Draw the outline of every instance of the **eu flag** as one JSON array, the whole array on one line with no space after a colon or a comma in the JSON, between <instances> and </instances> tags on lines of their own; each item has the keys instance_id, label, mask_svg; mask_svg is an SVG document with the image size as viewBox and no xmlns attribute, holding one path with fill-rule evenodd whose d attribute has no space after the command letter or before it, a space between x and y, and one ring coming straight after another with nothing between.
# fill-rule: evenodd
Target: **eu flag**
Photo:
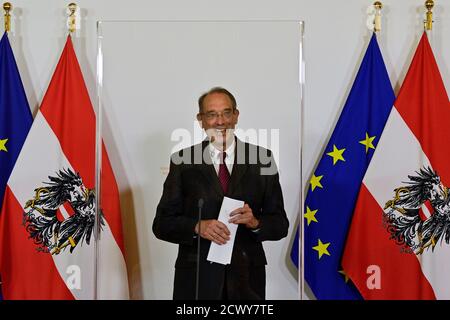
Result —
<instances>
[{"instance_id":1,"label":"eu flag","mask_svg":"<svg viewBox=\"0 0 450 320\"><path fill-rule=\"evenodd\" d=\"M0 169L0 210L3 201L3 197L7 181L9 177L32 123L32 116L23 86L16 63L9 41L7 33L5 32L0 42Z\"/></svg>"},{"instance_id":2,"label":"eu flag","mask_svg":"<svg viewBox=\"0 0 450 320\"><path fill-rule=\"evenodd\" d=\"M6 31L0 41L0 211L2 206L4 194L7 182L31 125L33 119L16 63L9 41Z\"/></svg>"},{"instance_id":3,"label":"eu flag","mask_svg":"<svg viewBox=\"0 0 450 320\"><path fill-rule=\"evenodd\" d=\"M317 299L361 299L361 296L342 269L340 263L344 248L347 233L362 180L382 132L393 104L395 97L377 41L375 33L373 34L346 102L335 128L320 160L310 179L304 209L304 267L305 279L315 295ZM294 262L298 255L292 251Z\"/></svg>"}]
</instances>

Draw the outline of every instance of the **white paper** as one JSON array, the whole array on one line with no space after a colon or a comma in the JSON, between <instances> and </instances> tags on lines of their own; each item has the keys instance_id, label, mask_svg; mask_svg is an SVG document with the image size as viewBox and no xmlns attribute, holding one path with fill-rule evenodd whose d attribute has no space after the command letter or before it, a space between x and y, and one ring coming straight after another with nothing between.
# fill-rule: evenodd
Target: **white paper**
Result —
<instances>
[{"instance_id":1,"label":"white paper","mask_svg":"<svg viewBox=\"0 0 450 320\"><path fill-rule=\"evenodd\" d=\"M244 206L244 201L237 200L226 197L224 197L221 208L219 214L218 220L226 225L230 232L230 240L225 244L221 245L211 242L210 248L208 253L207 260L213 262L226 265L226 264L230 264L236 233L238 226L237 224L229 223L230 216L229 216L232 211L236 209Z\"/></svg>"}]
</instances>

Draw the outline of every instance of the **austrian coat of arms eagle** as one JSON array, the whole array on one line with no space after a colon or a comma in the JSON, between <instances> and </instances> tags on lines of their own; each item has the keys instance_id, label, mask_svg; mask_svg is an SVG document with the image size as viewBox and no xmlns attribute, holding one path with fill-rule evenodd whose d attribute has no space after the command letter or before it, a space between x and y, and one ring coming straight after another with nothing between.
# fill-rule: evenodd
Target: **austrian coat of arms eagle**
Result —
<instances>
[{"instance_id":1,"label":"austrian coat of arms eagle","mask_svg":"<svg viewBox=\"0 0 450 320\"><path fill-rule=\"evenodd\" d=\"M437 172L429 167L423 167L416 171L414 175L408 175L409 180L399 187L394 190L394 197L385 204L383 214L385 225L391 237L398 245L402 246L402 251L419 255L426 250L434 251L437 245L449 244L450 240L450 206L449 189L441 183L441 179Z\"/></svg>"},{"instance_id":2,"label":"austrian coat of arms eagle","mask_svg":"<svg viewBox=\"0 0 450 320\"><path fill-rule=\"evenodd\" d=\"M37 246L37 251L57 255L68 248L71 254L76 247L84 242L89 246L94 229L95 219L95 193L93 189L89 189L85 187L79 174L74 172L69 168L60 170L53 176L48 177L50 181L44 182L44 185L39 187L34 190L34 197L25 203L23 215L23 224L30 237ZM71 215L65 217L57 212L63 210L63 206L70 208ZM100 227L104 225L103 216L100 214Z\"/></svg>"}]
</instances>

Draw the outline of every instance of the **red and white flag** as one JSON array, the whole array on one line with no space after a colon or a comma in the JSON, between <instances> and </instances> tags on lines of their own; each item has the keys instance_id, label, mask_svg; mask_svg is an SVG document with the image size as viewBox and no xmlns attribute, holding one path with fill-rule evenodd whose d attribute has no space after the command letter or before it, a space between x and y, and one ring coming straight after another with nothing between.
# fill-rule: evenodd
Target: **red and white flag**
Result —
<instances>
[{"instance_id":1,"label":"red and white flag","mask_svg":"<svg viewBox=\"0 0 450 320\"><path fill-rule=\"evenodd\" d=\"M95 188L95 115L73 47L69 36L43 101L8 182L0 219L0 271L3 282L2 288L5 299L128 299L128 284L125 260L118 188L104 145L102 149L102 186L101 190L102 210L100 238L96 249L94 236L95 204L97 195Z\"/></svg>"},{"instance_id":2,"label":"red and white flag","mask_svg":"<svg viewBox=\"0 0 450 320\"><path fill-rule=\"evenodd\" d=\"M425 32L421 39L406 77L363 181L351 225L343 258L343 266L345 271L355 284L365 299L450 299L450 196L448 188L450 184L450 107L448 97L440 73Z\"/></svg>"}]
</instances>

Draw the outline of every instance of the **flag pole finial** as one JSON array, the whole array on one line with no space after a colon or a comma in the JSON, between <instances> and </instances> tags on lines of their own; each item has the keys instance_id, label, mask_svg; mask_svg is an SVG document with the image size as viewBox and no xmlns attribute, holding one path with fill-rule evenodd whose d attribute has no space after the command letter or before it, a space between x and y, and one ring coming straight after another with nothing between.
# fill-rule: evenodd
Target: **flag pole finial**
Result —
<instances>
[{"instance_id":1,"label":"flag pole finial","mask_svg":"<svg viewBox=\"0 0 450 320\"><path fill-rule=\"evenodd\" d=\"M374 3L368 6L367 11L367 17L366 24L369 30L373 32L376 32L381 31L381 10L383 6L381 2L379 1L375 1Z\"/></svg>"},{"instance_id":2,"label":"flag pole finial","mask_svg":"<svg viewBox=\"0 0 450 320\"><path fill-rule=\"evenodd\" d=\"M69 32L72 33L76 30L76 18L77 4L75 3L70 3L68 6L68 11L69 15L68 20L68 24Z\"/></svg>"},{"instance_id":3,"label":"flag pole finial","mask_svg":"<svg viewBox=\"0 0 450 320\"><path fill-rule=\"evenodd\" d=\"M5 31L9 32L10 30L11 24L11 20L10 11L12 10L12 6L11 3L7 2L6 1L3 5L3 8L5 12L4 16L5 20Z\"/></svg>"},{"instance_id":4,"label":"flag pole finial","mask_svg":"<svg viewBox=\"0 0 450 320\"><path fill-rule=\"evenodd\" d=\"M377 1L373 4L375 8L374 31L376 32L381 31L381 10L383 6L381 2L380 1Z\"/></svg>"},{"instance_id":5,"label":"flag pole finial","mask_svg":"<svg viewBox=\"0 0 450 320\"><path fill-rule=\"evenodd\" d=\"M427 10L426 15L426 19L424 22L425 26L425 30L430 31L432 30L433 18L433 14L432 10L434 6L434 1L432 0L426 0L425 5L425 6Z\"/></svg>"}]
</instances>

